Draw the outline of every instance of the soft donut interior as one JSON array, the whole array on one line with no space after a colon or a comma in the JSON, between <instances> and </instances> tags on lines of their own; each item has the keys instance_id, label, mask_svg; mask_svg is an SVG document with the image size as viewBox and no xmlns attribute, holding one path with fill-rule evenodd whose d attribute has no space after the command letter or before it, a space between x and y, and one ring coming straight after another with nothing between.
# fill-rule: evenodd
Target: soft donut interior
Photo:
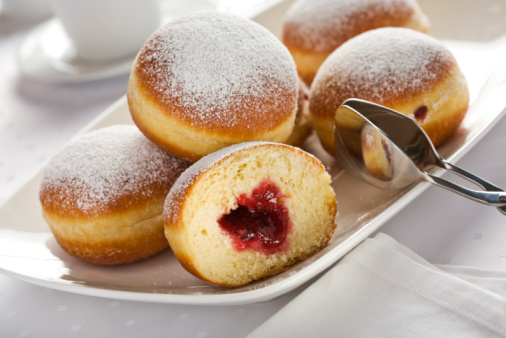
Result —
<instances>
[{"instance_id":1,"label":"soft donut interior","mask_svg":"<svg viewBox=\"0 0 506 338\"><path fill-rule=\"evenodd\" d=\"M230 286L237 286L280 271L297 261L308 257L327 244L335 229L334 219L336 211L336 204L330 178L322 164L312 156L293 147L271 144L271 146L255 147L240 151L222 159L198 176L188 188L177 222L166 221L166 234L172 249L185 268L199 277L215 284ZM273 223L267 228L258 224L266 220Z\"/></svg>"}]
</instances>

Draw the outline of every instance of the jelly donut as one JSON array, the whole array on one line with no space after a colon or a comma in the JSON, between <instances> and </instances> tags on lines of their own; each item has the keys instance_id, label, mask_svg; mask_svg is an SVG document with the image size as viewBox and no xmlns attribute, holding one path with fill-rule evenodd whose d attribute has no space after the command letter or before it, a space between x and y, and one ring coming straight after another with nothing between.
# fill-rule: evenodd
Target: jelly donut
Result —
<instances>
[{"instance_id":1,"label":"jelly donut","mask_svg":"<svg viewBox=\"0 0 506 338\"><path fill-rule=\"evenodd\" d=\"M165 152L146 139L135 126L119 125L84 134L72 141L50 160L44 174L40 189L40 200L42 205L43 215L60 246L68 253L90 263L107 265L133 262L147 258L167 248L168 243L164 235L162 213L165 198L176 179L190 164Z\"/></svg>"},{"instance_id":2,"label":"jelly donut","mask_svg":"<svg viewBox=\"0 0 506 338\"><path fill-rule=\"evenodd\" d=\"M390 108L413 118L425 131L436 147L441 145L459 126L467 111L469 100L469 93L466 80L450 50L437 40L427 35L410 29L389 27L368 31L349 40L334 51L319 69L311 88L309 105L313 127L316 131L323 146L330 154L334 155L334 118L338 107L348 98L357 98L373 102ZM354 121L350 121L351 129Z\"/></svg>"},{"instance_id":3,"label":"jelly donut","mask_svg":"<svg viewBox=\"0 0 506 338\"><path fill-rule=\"evenodd\" d=\"M311 83L318 69L323 62L336 48L349 39L368 30L390 26L411 28L419 31L426 32L429 26L427 17L423 14L415 0L298 0L290 8L284 18L282 32L282 41L287 46L295 61L299 74L307 84Z\"/></svg>"},{"instance_id":4,"label":"jelly donut","mask_svg":"<svg viewBox=\"0 0 506 338\"><path fill-rule=\"evenodd\" d=\"M283 144L264 142L249 142L230 146L203 158L182 174L168 194L164 210L165 233L172 250L184 268L196 276L210 283L230 287L243 285L251 281L279 272L317 252L328 243L336 227L334 220L337 208L334 192L330 185L331 179L324 167L316 158L298 148Z\"/></svg>"},{"instance_id":5,"label":"jelly donut","mask_svg":"<svg viewBox=\"0 0 506 338\"><path fill-rule=\"evenodd\" d=\"M230 14L214 11L193 13L175 19L154 33L141 49L132 68L127 93L129 107L133 120L142 132L157 145L178 157L194 162L203 156L229 145L246 141L260 140L278 142L286 142L292 131L297 108L298 80L295 64L286 47L267 29L249 20Z\"/></svg>"},{"instance_id":6,"label":"jelly donut","mask_svg":"<svg viewBox=\"0 0 506 338\"><path fill-rule=\"evenodd\" d=\"M309 104L309 90L306 84L301 80L299 80L299 86L298 105L293 130L289 138L285 143L291 145L295 146L300 147L309 136L312 131L311 121L311 117L308 106Z\"/></svg>"}]
</instances>

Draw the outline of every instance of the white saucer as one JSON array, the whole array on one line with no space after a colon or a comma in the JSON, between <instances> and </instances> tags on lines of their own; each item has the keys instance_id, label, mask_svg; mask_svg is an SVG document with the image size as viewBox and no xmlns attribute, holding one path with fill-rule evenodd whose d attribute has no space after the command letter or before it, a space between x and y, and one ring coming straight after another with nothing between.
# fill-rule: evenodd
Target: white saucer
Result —
<instances>
[{"instance_id":1,"label":"white saucer","mask_svg":"<svg viewBox=\"0 0 506 338\"><path fill-rule=\"evenodd\" d=\"M131 69L135 58L135 54L122 59L104 62L95 62L84 60L77 55L71 43L67 37L60 23L57 19L50 19L33 30L27 37L21 46L18 56L18 63L22 74L30 78L46 82L57 83L82 82L106 78L128 73Z\"/></svg>"}]
</instances>

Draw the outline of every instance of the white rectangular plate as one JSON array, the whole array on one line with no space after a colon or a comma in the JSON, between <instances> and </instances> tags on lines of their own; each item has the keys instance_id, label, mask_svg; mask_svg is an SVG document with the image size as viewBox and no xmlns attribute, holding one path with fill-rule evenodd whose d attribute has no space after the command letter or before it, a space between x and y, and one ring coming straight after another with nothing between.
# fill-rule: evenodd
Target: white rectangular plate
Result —
<instances>
[{"instance_id":1,"label":"white rectangular plate","mask_svg":"<svg viewBox=\"0 0 506 338\"><path fill-rule=\"evenodd\" d=\"M286 271L239 288L231 289L209 285L192 276L183 269L169 250L143 262L113 267L105 267L88 264L68 255L59 247L42 218L37 194L44 167L4 204L0 208L0 272L41 286L82 294L120 299L164 303L199 304L236 304L266 301L279 296L305 283L325 270L372 233L423 191L428 185L420 185L395 192L381 191L360 182L342 171L335 160L323 151L314 135L308 141L304 148L313 153L325 164L333 178L333 184L338 202L337 231L327 247L309 259L294 266ZM446 41L457 57L469 82L473 101L468 113L461 127L451 140L440 149L442 156L452 161L459 159L488 131L503 114L506 103L506 70L497 69L485 84L484 73L488 74L500 60L496 53L506 50L505 39L450 42L451 34ZM88 126L83 132L115 124L132 123L124 96ZM252 18L279 34L282 15L291 1L278 2L263 12ZM428 1L420 1L430 16L431 4L440 10L458 4L462 9L466 3L475 1ZM496 27L489 21L485 26L473 25L474 29ZM439 32L445 33L444 29L436 22ZM503 15L498 15L496 21L501 22ZM484 11L482 21L488 20ZM506 10L498 5L500 10L504 14ZM488 60L477 64L475 60ZM474 16L477 11L470 10Z\"/></svg>"}]
</instances>

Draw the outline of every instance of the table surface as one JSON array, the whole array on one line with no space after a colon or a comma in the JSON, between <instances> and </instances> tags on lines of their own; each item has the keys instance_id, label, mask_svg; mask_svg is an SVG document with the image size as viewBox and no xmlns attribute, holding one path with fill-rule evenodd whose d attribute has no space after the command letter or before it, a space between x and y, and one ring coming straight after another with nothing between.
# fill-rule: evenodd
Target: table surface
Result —
<instances>
[{"instance_id":1,"label":"table surface","mask_svg":"<svg viewBox=\"0 0 506 338\"><path fill-rule=\"evenodd\" d=\"M9 277L0 274L0 335L8 337L48 336L55 337L140 337L172 336L177 337L209 337L244 336L261 324L301 292L310 282L270 302L235 306L202 306L159 304L125 301L85 296L48 289ZM93 82L68 84L47 84L23 77L18 70L16 55L19 47L26 37L41 21L28 21L6 20L0 16L0 162L0 204L5 201L49 158L83 127L125 93L128 74ZM493 208L475 203L436 187L429 187L425 192L385 224L380 231L388 234L434 264L451 264L506 271L506 218ZM506 187L506 119L502 119L458 164L502 187Z\"/></svg>"}]
</instances>

